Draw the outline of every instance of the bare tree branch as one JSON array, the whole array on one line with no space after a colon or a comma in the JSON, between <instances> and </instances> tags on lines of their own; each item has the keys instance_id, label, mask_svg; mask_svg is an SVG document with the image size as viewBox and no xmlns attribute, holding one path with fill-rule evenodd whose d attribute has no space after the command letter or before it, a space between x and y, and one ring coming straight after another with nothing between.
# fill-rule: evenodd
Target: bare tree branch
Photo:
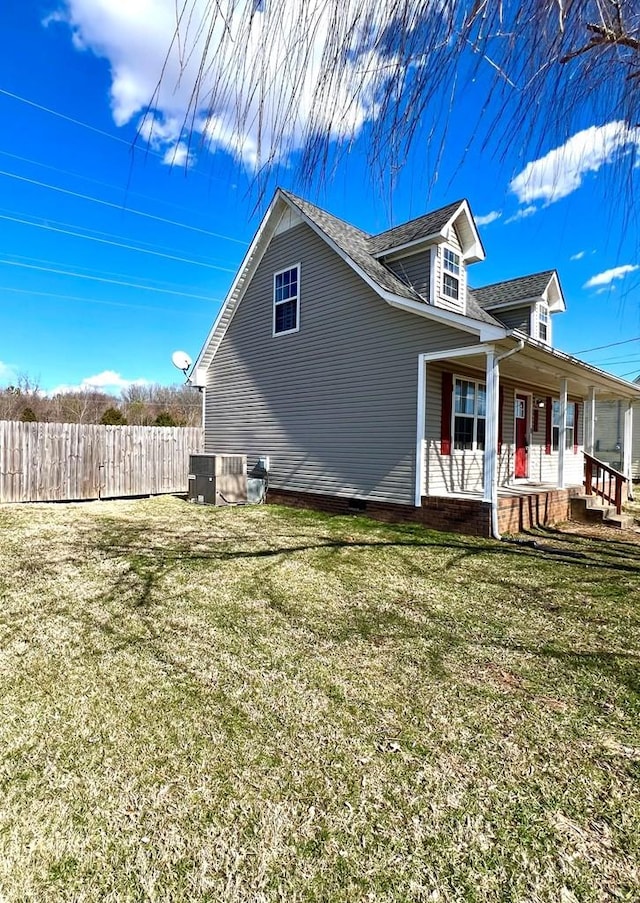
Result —
<instances>
[{"instance_id":1,"label":"bare tree branch","mask_svg":"<svg viewBox=\"0 0 640 903\"><path fill-rule=\"evenodd\" d=\"M555 132L563 141L587 104L594 121L624 120L631 130L639 120L640 103L637 82L640 65L640 5L633 0L381 0L176 0L175 34L153 103L167 86L170 58L178 56L180 82L191 80L192 86L179 137L227 150L244 162L257 184L263 184L279 165L289 166L293 157L301 183L329 177L341 154L348 153L355 140L365 132L370 165L386 178L398 172L415 140L443 141L448 109L473 81L487 85L485 100L480 103L477 134L484 143L490 133L505 151L516 141L520 146Z\"/></svg>"}]
</instances>

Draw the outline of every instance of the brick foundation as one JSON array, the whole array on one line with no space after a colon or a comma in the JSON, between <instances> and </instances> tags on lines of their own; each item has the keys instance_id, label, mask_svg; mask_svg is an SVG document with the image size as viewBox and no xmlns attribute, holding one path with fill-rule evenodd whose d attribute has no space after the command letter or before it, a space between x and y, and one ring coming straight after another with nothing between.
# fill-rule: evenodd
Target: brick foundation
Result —
<instances>
[{"instance_id":1,"label":"brick foundation","mask_svg":"<svg viewBox=\"0 0 640 903\"><path fill-rule=\"evenodd\" d=\"M538 493L524 494L517 497L498 498L498 520L500 533L516 533L528 530L537 526L550 526L554 524L565 522L571 519L571 498L582 494L583 490L575 487L570 489L542 491Z\"/></svg>"},{"instance_id":2,"label":"brick foundation","mask_svg":"<svg viewBox=\"0 0 640 903\"><path fill-rule=\"evenodd\" d=\"M339 515L362 514L377 520L392 523L416 523L430 529L487 537L491 535L490 505L482 500L452 497L423 497L421 508L405 505L278 489L269 489L267 503L317 510ZM569 520L571 516L571 497L580 494L581 489L572 489L545 491L516 497L500 498L498 504L498 520L500 533L518 533L536 526L547 526Z\"/></svg>"}]
</instances>

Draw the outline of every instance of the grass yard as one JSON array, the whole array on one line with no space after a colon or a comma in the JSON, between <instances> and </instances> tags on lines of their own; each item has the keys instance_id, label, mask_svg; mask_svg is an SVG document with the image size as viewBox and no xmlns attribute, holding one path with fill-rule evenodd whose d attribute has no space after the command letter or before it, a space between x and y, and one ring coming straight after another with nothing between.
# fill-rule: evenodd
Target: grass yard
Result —
<instances>
[{"instance_id":1,"label":"grass yard","mask_svg":"<svg viewBox=\"0 0 640 903\"><path fill-rule=\"evenodd\" d=\"M0 507L0 901L358 901L560 901L637 901L640 897L640 535L610 533L605 541L559 530L501 543L274 507L223 509L194 507L172 497L153 500Z\"/></svg>"}]
</instances>

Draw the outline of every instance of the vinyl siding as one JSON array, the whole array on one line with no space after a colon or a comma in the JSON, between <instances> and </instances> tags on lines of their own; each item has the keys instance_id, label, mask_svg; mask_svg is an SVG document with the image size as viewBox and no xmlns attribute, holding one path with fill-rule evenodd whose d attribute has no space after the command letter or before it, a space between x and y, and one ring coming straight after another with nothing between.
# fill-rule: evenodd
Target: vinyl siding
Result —
<instances>
[{"instance_id":1,"label":"vinyl siding","mask_svg":"<svg viewBox=\"0 0 640 903\"><path fill-rule=\"evenodd\" d=\"M626 401L606 401L596 403L595 456L620 470L623 462L623 452L622 447L624 436L624 412L626 408ZM640 403L634 403L633 408L632 478L636 480L640 479ZM616 444L620 446L617 450Z\"/></svg>"},{"instance_id":2,"label":"vinyl siding","mask_svg":"<svg viewBox=\"0 0 640 903\"><path fill-rule=\"evenodd\" d=\"M221 343L207 375L205 430L206 452L247 453L251 467L259 455L271 456L270 484L276 488L412 504L414 488L417 373L418 353L476 343L473 336L388 306L307 225L299 225L273 238ZM273 274L277 271L300 263L300 331L281 336L272 337Z\"/></svg>"},{"instance_id":3,"label":"vinyl siding","mask_svg":"<svg viewBox=\"0 0 640 903\"><path fill-rule=\"evenodd\" d=\"M386 266L394 272L398 277L411 286L425 298L429 300L430 286L430 275L431 251L427 250L391 261L384 261Z\"/></svg>"},{"instance_id":4,"label":"vinyl siding","mask_svg":"<svg viewBox=\"0 0 640 903\"><path fill-rule=\"evenodd\" d=\"M444 250L443 245L436 245L432 250L432 265L434 269L434 297L429 300L437 306L450 310L464 313L466 309L467 275L467 268L462 258L462 248L455 227L450 227L447 236L447 245L461 257L459 279L459 297L457 301L442 293L443 256Z\"/></svg>"},{"instance_id":5,"label":"vinyl siding","mask_svg":"<svg viewBox=\"0 0 640 903\"><path fill-rule=\"evenodd\" d=\"M450 366L430 365L427 372L427 410L426 433L427 463L427 493L433 495L445 495L458 492L479 492L483 491L484 455L482 451L475 452L452 449L451 455L441 455L440 450L442 372L447 369L456 376L485 382L485 371L474 371L451 362ZM515 391L512 384L503 382L504 397L503 414L502 451L499 457L498 474L499 485L505 486L512 480L514 463L514 432L513 417L508 414L513 411Z\"/></svg>"},{"instance_id":6,"label":"vinyl siding","mask_svg":"<svg viewBox=\"0 0 640 903\"><path fill-rule=\"evenodd\" d=\"M447 369L455 375L484 382L484 372L461 367L452 362L449 366L430 365L427 370L427 412L425 436L426 458L426 494L443 495L462 492L481 492L483 488L483 452L452 450L450 455L441 455L440 450L442 372ZM507 486L514 481L515 457L515 433L514 410L516 392L527 394L530 389L506 379L500 382L504 393L503 409L502 450L498 461L498 486ZM545 410L538 409L538 430L533 429L534 423L533 410L530 415L532 428L529 435L528 479L534 482L545 482L556 484L558 479L558 452L545 453L546 429ZM565 456L565 483L578 486L583 481L584 404L580 402L578 418L578 451L574 455L573 448L567 449ZM529 405L534 402L530 396Z\"/></svg>"},{"instance_id":7,"label":"vinyl siding","mask_svg":"<svg viewBox=\"0 0 640 903\"><path fill-rule=\"evenodd\" d=\"M509 329L518 329L530 336L531 332L531 309L529 305L525 307L512 309L492 311L492 315L497 318Z\"/></svg>"}]
</instances>

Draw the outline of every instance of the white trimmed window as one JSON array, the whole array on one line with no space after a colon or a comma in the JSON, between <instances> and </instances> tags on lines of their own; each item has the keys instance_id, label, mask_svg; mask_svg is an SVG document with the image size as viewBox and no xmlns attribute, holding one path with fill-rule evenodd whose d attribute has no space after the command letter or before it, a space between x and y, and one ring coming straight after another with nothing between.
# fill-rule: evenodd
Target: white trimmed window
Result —
<instances>
[{"instance_id":1,"label":"white trimmed window","mask_svg":"<svg viewBox=\"0 0 640 903\"><path fill-rule=\"evenodd\" d=\"M294 267L275 273L274 278L273 323L273 335L281 335L298 331L299 327L299 312L300 264Z\"/></svg>"},{"instance_id":2,"label":"white trimmed window","mask_svg":"<svg viewBox=\"0 0 640 903\"><path fill-rule=\"evenodd\" d=\"M546 344L550 344L551 336L551 327L549 311L547 303L541 300L536 307L537 332L535 337Z\"/></svg>"},{"instance_id":3,"label":"white trimmed window","mask_svg":"<svg viewBox=\"0 0 640 903\"><path fill-rule=\"evenodd\" d=\"M454 450L483 450L485 446L486 402L486 384L457 377L454 382L453 427Z\"/></svg>"},{"instance_id":4,"label":"white trimmed window","mask_svg":"<svg viewBox=\"0 0 640 903\"><path fill-rule=\"evenodd\" d=\"M561 416L560 401L554 398L553 403L552 426L552 450L557 452L559 448L561 421ZM575 416L575 407L573 403L567 403L566 433L565 442L565 448L571 448L574 446Z\"/></svg>"},{"instance_id":5,"label":"white trimmed window","mask_svg":"<svg viewBox=\"0 0 640 903\"><path fill-rule=\"evenodd\" d=\"M443 250L442 271L442 294L448 298L454 300L458 300L460 295L460 256L450 248L444 246Z\"/></svg>"}]
</instances>

